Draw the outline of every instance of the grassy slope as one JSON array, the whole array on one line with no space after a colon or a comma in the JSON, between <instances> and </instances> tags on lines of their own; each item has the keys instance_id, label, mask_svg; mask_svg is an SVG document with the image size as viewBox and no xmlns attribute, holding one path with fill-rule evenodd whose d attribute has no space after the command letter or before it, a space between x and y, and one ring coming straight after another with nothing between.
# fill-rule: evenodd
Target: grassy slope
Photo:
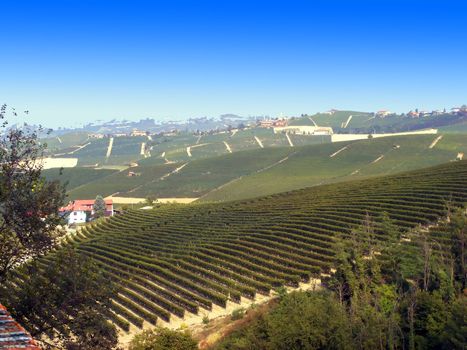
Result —
<instances>
[{"instance_id":1,"label":"grassy slope","mask_svg":"<svg viewBox=\"0 0 467 350\"><path fill-rule=\"evenodd\" d=\"M88 133L82 132L73 132L57 137L51 137L40 140L46 143L49 150L54 151L62 150L67 148L85 143L88 139Z\"/></svg>"},{"instance_id":2,"label":"grassy slope","mask_svg":"<svg viewBox=\"0 0 467 350\"><path fill-rule=\"evenodd\" d=\"M47 169L42 172L46 179L51 181L58 180L63 183L67 183L67 190L69 191L75 188L85 184L90 183L99 179L104 178L116 172L114 170L104 169L77 168L66 168L61 171L58 169Z\"/></svg>"},{"instance_id":3,"label":"grassy slope","mask_svg":"<svg viewBox=\"0 0 467 350\"><path fill-rule=\"evenodd\" d=\"M71 154L63 154L59 157L78 157L78 166L92 166L96 164L104 166L127 165L131 162L138 162L142 165L160 165L168 162L184 162L230 154L225 142L233 152L256 149L260 148L255 136L263 143L264 147L287 147L288 143L285 135L273 133L272 129L255 128L238 131L234 133L228 132L199 136L185 133L169 136L153 136L152 141L144 137L115 137L110 157L106 159L109 138L97 139L83 139L83 134L69 134L61 137L63 144L61 150L56 150L58 139L49 139L53 143L50 149L56 153L66 153L76 150L76 146L91 142L87 146ZM294 137L297 145L330 142L320 137ZM146 158L140 154L141 145L144 141L147 147L152 157ZM191 147L191 158L187 151L187 147Z\"/></svg>"},{"instance_id":4,"label":"grassy slope","mask_svg":"<svg viewBox=\"0 0 467 350\"><path fill-rule=\"evenodd\" d=\"M205 159L196 160L188 163L179 173L172 175L163 181L153 182L143 186L139 189L131 193L122 194L125 196L136 197L143 197L147 195L153 195L159 197L198 197L219 186L239 177L253 173L278 161L286 156L291 152L291 148L277 148L272 151L267 149L260 149L242 152L238 152L218 157Z\"/></svg>"},{"instance_id":5,"label":"grassy slope","mask_svg":"<svg viewBox=\"0 0 467 350\"><path fill-rule=\"evenodd\" d=\"M76 187L68 193L70 199L76 199L93 198L97 195L107 196L119 192L127 192L129 196L136 197L131 191L138 188L141 185L150 183L169 173L176 168L176 164L169 164L167 165L158 165L142 167L134 167L123 171L115 172L108 176L97 179L82 186ZM139 176L128 176L129 171L130 171L140 174Z\"/></svg>"},{"instance_id":6,"label":"grassy slope","mask_svg":"<svg viewBox=\"0 0 467 350\"><path fill-rule=\"evenodd\" d=\"M246 176L239 180L205 196L202 200L230 200L254 197L311 186L323 183L334 182L371 176L389 174L443 163L454 159L459 151L467 152L467 135L445 135L432 150L428 148L435 137L431 135L418 135L386 138L329 144L297 148L297 152L290 156L288 160L277 166L261 173ZM330 155L345 146L349 147L331 159ZM371 163L381 156L385 157L375 163ZM399 149L392 148L395 144L400 145ZM358 170L356 174L350 175Z\"/></svg>"},{"instance_id":7,"label":"grassy slope","mask_svg":"<svg viewBox=\"0 0 467 350\"><path fill-rule=\"evenodd\" d=\"M370 113L353 111L338 111L332 115L319 113L310 117L320 126L329 126L333 128L335 132L353 133L354 132L360 133L375 132L397 132L421 129L430 128L438 128L441 130L454 131L459 128L467 132L465 118L450 115L419 118L409 118L401 116L390 116L383 118L373 118ZM290 125L313 125L309 117L300 117L290 122ZM345 129L342 124L345 123L351 114L352 118Z\"/></svg>"}]
</instances>

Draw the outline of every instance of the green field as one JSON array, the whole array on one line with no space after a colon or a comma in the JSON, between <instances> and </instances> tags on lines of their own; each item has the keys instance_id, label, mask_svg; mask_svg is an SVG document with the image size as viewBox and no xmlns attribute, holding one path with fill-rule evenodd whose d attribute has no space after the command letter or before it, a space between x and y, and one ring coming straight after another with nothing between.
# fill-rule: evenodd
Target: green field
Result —
<instances>
[{"instance_id":1,"label":"green field","mask_svg":"<svg viewBox=\"0 0 467 350\"><path fill-rule=\"evenodd\" d=\"M118 288L109 317L117 325L127 331L131 325L142 328L143 320L153 324L185 317L195 314L208 314L215 304L225 308L227 302L238 303L243 297L253 302L257 294L269 295L272 288L284 285L295 286L332 269L334 258L334 243L338 235L347 235L369 215L374 219L375 230L383 242L385 237L380 230L381 215L386 212L403 234L419 226L435 223L448 212L446 204L461 206L467 202L467 161L459 161L435 167L389 176L321 186L249 200L215 204L163 205L151 210L131 210L124 214L85 228L66 240L81 254L94 259ZM51 254L41 259L43 264L55 257Z\"/></svg>"},{"instance_id":2,"label":"green field","mask_svg":"<svg viewBox=\"0 0 467 350\"><path fill-rule=\"evenodd\" d=\"M115 173L115 170L106 169L102 169L82 168L76 167L78 168L55 169L51 169L43 170L42 174L47 180L52 181L57 180L68 185L66 187L68 191L69 191L86 184L86 185Z\"/></svg>"},{"instance_id":3,"label":"green field","mask_svg":"<svg viewBox=\"0 0 467 350\"><path fill-rule=\"evenodd\" d=\"M467 153L467 135L444 135L432 150L428 147L437 135L417 135L415 136L404 136L328 144L312 146L297 147L287 160L267 170L247 176L210 193L203 197L203 201L218 201L248 198L276 193L321 184L395 173L434 165L455 160L458 151ZM344 148L348 147L331 158L330 155ZM374 163L380 156L384 157Z\"/></svg>"},{"instance_id":4,"label":"green field","mask_svg":"<svg viewBox=\"0 0 467 350\"><path fill-rule=\"evenodd\" d=\"M435 165L454 160L458 152L467 153L467 136L463 134L446 134L431 150L429 146L438 135L427 135L403 136L336 143L326 143L313 145L258 148L216 156L214 152L202 155L198 153L207 152L208 145L192 149L193 158L187 157L186 148L179 152L184 154L179 163L168 163L157 161L152 157L140 160L138 167L124 170L118 173L104 173L100 170L75 168L66 170L64 180L77 170L76 181L80 181L78 189L75 185L68 187L70 198L94 198L98 193L105 196L116 193L120 196L129 197L143 197L152 196L157 198L180 197L200 198L204 201L221 201L248 198L328 183L395 173ZM182 165L186 165L180 171L160 179ZM129 171L137 172L141 176L131 177L127 176ZM308 136L292 135L295 144L299 138ZM329 157L338 150L342 150L333 157ZM59 172L47 171L47 175ZM241 137L250 139L245 134ZM194 157L197 152L199 157Z\"/></svg>"},{"instance_id":5,"label":"green field","mask_svg":"<svg viewBox=\"0 0 467 350\"><path fill-rule=\"evenodd\" d=\"M438 128L444 132L456 131L459 128L466 131L466 118L449 114L417 118L409 118L405 116L397 115L391 115L383 118L379 117L375 117L372 113L353 111L338 111L332 114L319 113L311 116L300 117L290 121L289 125L314 125L313 120L317 125L322 126L332 127L334 132L343 133L381 133L400 132L431 128ZM353 116L350 120L348 116Z\"/></svg>"}]
</instances>

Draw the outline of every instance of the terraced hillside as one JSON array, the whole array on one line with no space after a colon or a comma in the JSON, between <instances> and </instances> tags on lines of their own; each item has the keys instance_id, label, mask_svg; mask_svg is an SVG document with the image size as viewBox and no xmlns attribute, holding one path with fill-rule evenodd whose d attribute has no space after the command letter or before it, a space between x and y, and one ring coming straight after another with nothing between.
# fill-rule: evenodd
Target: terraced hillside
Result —
<instances>
[{"instance_id":1,"label":"terraced hillside","mask_svg":"<svg viewBox=\"0 0 467 350\"><path fill-rule=\"evenodd\" d=\"M343 133L379 133L402 132L431 128L440 128L450 132L456 132L459 126L465 130L465 125L467 117L448 114L418 118L409 118L405 116L397 115L391 115L383 118L377 117L372 113L355 111L337 111L332 114L322 113L318 113L314 115L297 118L291 121L289 125L311 125L328 126L333 128L334 132Z\"/></svg>"},{"instance_id":2,"label":"terraced hillside","mask_svg":"<svg viewBox=\"0 0 467 350\"><path fill-rule=\"evenodd\" d=\"M388 174L435 165L454 160L459 152L467 153L467 136L463 134L446 134L430 148L437 135L426 135L404 136L316 145L259 148L217 156L198 159L190 159L176 163L154 162L153 157L140 160L139 166L104 176L102 170L88 169L82 172L79 188L68 187L70 199L83 198L94 198L98 194L106 196L116 193L120 196L143 198L149 195L159 198L187 197L200 198L204 201L219 201L249 198L302 188L324 183L328 183ZM77 168L64 171L63 181L68 179ZM49 175L59 172L47 170L46 175L53 180L61 177ZM130 171L141 176L128 177ZM192 153L200 151L202 147L193 149Z\"/></svg>"},{"instance_id":3,"label":"terraced hillside","mask_svg":"<svg viewBox=\"0 0 467 350\"><path fill-rule=\"evenodd\" d=\"M467 160L385 177L321 186L249 200L215 204L167 205L150 210L134 210L82 230L67 239L80 253L93 258L120 288L114 298L113 311L109 316L121 329L128 330L150 324L179 321L207 313L215 308L247 300L254 301L257 294L269 295L272 288L283 285L295 286L330 270L333 263L334 245L337 235L347 235L369 215L374 219L376 232L385 240L378 230L382 213L386 212L404 233L418 226L434 223L446 214L446 202L460 206L467 202ZM42 263L54 258L48 255Z\"/></svg>"},{"instance_id":4,"label":"terraced hillside","mask_svg":"<svg viewBox=\"0 0 467 350\"><path fill-rule=\"evenodd\" d=\"M459 152L467 154L467 134L446 134L444 135L425 135L403 136L311 146L298 147L288 156L287 160L262 172L250 174L206 194L200 200L207 201L217 201L243 199L297 189L315 185L366 178L422 168L455 160Z\"/></svg>"}]
</instances>

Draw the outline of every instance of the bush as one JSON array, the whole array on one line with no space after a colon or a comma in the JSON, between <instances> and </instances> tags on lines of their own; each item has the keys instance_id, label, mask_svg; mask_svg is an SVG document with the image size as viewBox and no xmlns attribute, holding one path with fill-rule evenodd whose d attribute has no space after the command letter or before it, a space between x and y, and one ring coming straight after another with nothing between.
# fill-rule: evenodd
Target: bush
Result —
<instances>
[{"instance_id":1,"label":"bush","mask_svg":"<svg viewBox=\"0 0 467 350\"><path fill-rule=\"evenodd\" d=\"M240 308L236 309L232 312L231 319L235 321L236 320L242 319L244 315L245 311L243 308Z\"/></svg>"},{"instance_id":2,"label":"bush","mask_svg":"<svg viewBox=\"0 0 467 350\"><path fill-rule=\"evenodd\" d=\"M176 331L160 327L153 330L147 330L135 336L131 342L129 349L132 350L198 350L197 343L192 337L190 333L185 331L186 332Z\"/></svg>"}]
</instances>

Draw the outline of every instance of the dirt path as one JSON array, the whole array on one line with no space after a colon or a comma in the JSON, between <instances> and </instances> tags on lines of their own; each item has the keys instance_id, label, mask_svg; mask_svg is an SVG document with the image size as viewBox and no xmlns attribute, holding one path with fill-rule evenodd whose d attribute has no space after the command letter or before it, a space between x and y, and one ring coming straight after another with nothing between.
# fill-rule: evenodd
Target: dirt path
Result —
<instances>
[{"instance_id":1,"label":"dirt path","mask_svg":"<svg viewBox=\"0 0 467 350\"><path fill-rule=\"evenodd\" d=\"M69 152L64 153L60 153L54 154L54 156L58 156L74 154L76 152L84 148L90 144L92 142L89 142L85 144L77 147L78 148L74 150Z\"/></svg>"},{"instance_id":2,"label":"dirt path","mask_svg":"<svg viewBox=\"0 0 467 350\"><path fill-rule=\"evenodd\" d=\"M318 126L314 120L310 117L308 117L311 122L312 122L315 127L319 127Z\"/></svg>"},{"instance_id":3,"label":"dirt path","mask_svg":"<svg viewBox=\"0 0 467 350\"><path fill-rule=\"evenodd\" d=\"M188 157L192 157L191 150L191 146L188 146L186 149L186 150Z\"/></svg>"},{"instance_id":4,"label":"dirt path","mask_svg":"<svg viewBox=\"0 0 467 350\"><path fill-rule=\"evenodd\" d=\"M142 142L140 151L140 155L143 155L144 157L145 153L145 147L146 143L144 142Z\"/></svg>"},{"instance_id":5,"label":"dirt path","mask_svg":"<svg viewBox=\"0 0 467 350\"><path fill-rule=\"evenodd\" d=\"M197 140L196 143L196 144L200 144L199 143L202 137L202 135L200 135Z\"/></svg>"},{"instance_id":6,"label":"dirt path","mask_svg":"<svg viewBox=\"0 0 467 350\"><path fill-rule=\"evenodd\" d=\"M114 139L112 136L109 140L108 148L107 149L106 158L109 158L110 157L113 146Z\"/></svg>"},{"instance_id":7,"label":"dirt path","mask_svg":"<svg viewBox=\"0 0 467 350\"><path fill-rule=\"evenodd\" d=\"M286 137L290 146L293 147L294 147L294 145L288 133L286 133Z\"/></svg>"},{"instance_id":8,"label":"dirt path","mask_svg":"<svg viewBox=\"0 0 467 350\"><path fill-rule=\"evenodd\" d=\"M341 152L347 149L348 147L349 146L345 146L342 148L330 155L330 158L332 158L337 155Z\"/></svg>"},{"instance_id":9,"label":"dirt path","mask_svg":"<svg viewBox=\"0 0 467 350\"><path fill-rule=\"evenodd\" d=\"M347 128L347 127L351 120L353 116L351 114L346 121L347 122L343 123L343 127L344 129Z\"/></svg>"},{"instance_id":10,"label":"dirt path","mask_svg":"<svg viewBox=\"0 0 467 350\"><path fill-rule=\"evenodd\" d=\"M430 149L434 148L439 141L443 138L443 135L438 136L430 145L429 148Z\"/></svg>"},{"instance_id":11,"label":"dirt path","mask_svg":"<svg viewBox=\"0 0 467 350\"><path fill-rule=\"evenodd\" d=\"M238 129L236 129L232 130L231 138L232 137L238 132Z\"/></svg>"},{"instance_id":12,"label":"dirt path","mask_svg":"<svg viewBox=\"0 0 467 350\"><path fill-rule=\"evenodd\" d=\"M260 139L256 136L254 136L254 137L256 141L260 147L260 148L264 148L264 147Z\"/></svg>"},{"instance_id":13,"label":"dirt path","mask_svg":"<svg viewBox=\"0 0 467 350\"><path fill-rule=\"evenodd\" d=\"M371 164L377 163L379 161L384 158L384 155L380 155L380 156L371 162Z\"/></svg>"},{"instance_id":14,"label":"dirt path","mask_svg":"<svg viewBox=\"0 0 467 350\"><path fill-rule=\"evenodd\" d=\"M62 139L61 141L60 137L57 136L57 140L58 140L61 145L62 143Z\"/></svg>"},{"instance_id":15,"label":"dirt path","mask_svg":"<svg viewBox=\"0 0 467 350\"><path fill-rule=\"evenodd\" d=\"M159 178L159 180L163 180L174 174L175 174L182 170L185 166L189 164L188 162L186 163L185 163L175 169L167 174L166 174Z\"/></svg>"},{"instance_id":16,"label":"dirt path","mask_svg":"<svg viewBox=\"0 0 467 350\"><path fill-rule=\"evenodd\" d=\"M229 144L225 141L223 141L224 144L226 148L229 153L232 153L232 150Z\"/></svg>"}]
</instances>

